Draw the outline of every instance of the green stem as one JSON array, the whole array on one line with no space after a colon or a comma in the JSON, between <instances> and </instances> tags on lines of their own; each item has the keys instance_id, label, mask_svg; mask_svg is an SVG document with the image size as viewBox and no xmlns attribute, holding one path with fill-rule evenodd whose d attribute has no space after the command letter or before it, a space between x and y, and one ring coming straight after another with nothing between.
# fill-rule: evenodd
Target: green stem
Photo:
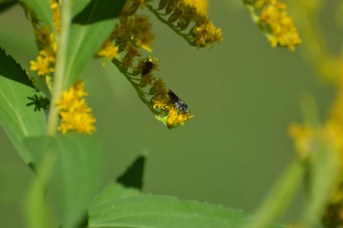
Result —
<instances>
[{"instance_id":1,"label":"green stem","mask_svg":"<svg viewBox=\"0 0 343 228\"><path fill-rule=\"evenodd\" d=\"M159 20L163 23L167 25L169 27L176 33L186 40L191 46L195 46L189 39L187 34L183 34L180 30L178 30L176 26L175 26L171 23L166 20L155 10L154 9L151 5L147 4L146 5L146 6L157 18Z\"/></svg>"},{"instance_id":2,"label":"green stem","mask_svg":"<svg viewBox=\"0 0 343 228\"><path fill-rule=\"evenodd\" d=\"M259 228L270 227L275 221L285 210L289 205L304 175L304 169L303 164L299 161L293 161L289 166L277 183L274 186L270 193L258 209L253 218L251 222L247 224L246 228Z\"/></svg>"},{"instance_id":3,"label":"green stem","mask_svg":"<svg viewBox=\"0 0 343 228\"><path fill-rule=\"evenodd\" d=\"M61 27L60 32L57 36L57 48L58 46L57 53L54 80L52 92L51 103L48 117L47 132L48 135L55 135L57 130L58 120L58 109L54 102L60 99L63 85L64 74L66 65L67 47L70 26L71 20L71 9L72 1L68 0L63 2L62 6L61 21Z\"/></svg>"}]
</instances>

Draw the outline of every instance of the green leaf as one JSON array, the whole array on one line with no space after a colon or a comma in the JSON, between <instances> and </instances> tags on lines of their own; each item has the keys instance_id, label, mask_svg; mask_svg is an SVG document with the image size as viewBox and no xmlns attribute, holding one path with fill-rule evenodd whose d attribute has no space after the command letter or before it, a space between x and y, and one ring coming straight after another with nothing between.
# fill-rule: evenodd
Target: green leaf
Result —
<instances>
[{"instance_id":1,"label":"green leaf","mask_svg":"<svg viewBox=\"0 0 343 228\"><path fill-rule=\"evenodd\" d=\"M56 196L55 200L59 210L62 220L63 227L72 227L81 221L82 217L85 213L90 201L94 196L97 186L100 173L100 148L96 140L92 136L71 133L64 135L58 135L54 137L45 137L31 138L26 141L28 146L32 152L35 167L39 171L43 163L43 158L49 154L56 159L48 187Z\"/></svg>"},{"instance_id":2,"label":"green leaf","mask_svg":"<svg viewBox=\"0 0 343 228\"><path fill-rule=\"evenodd\" d=\"M143 181L144 169L146 157L146 153L143 154L138 157L137 157L133 163L127 169L124 173L117 178L117 182L121 184L126 187L136 188L137 189L141 190L143 186Z\"/></svg>"},{"instance_id":3,"label":"green leaf","mask_svg":"<svg viewBox=\"0 0 343 228\"><path fill-rule=\"evenodd\" d=\"M64 75L65 79L63 88L69 88L79 77L83 69L89 60L94 56L96 52L101 46L101 45L110 34L115 25L118 23L118 17L125 2L125 0L93 0L88 3L86 7L74 17L69 36L66 69Z\"/></svg>"},{"instance_id":4,"label":"green leaf","mask_svg":"<svg viewBox=\"0 0 343 228\"><path fill-rule=\"evenodd\" d=\"M24 3L24 7L28 9L29 11L34 13L34 16L38 17L38 19L42 21L48 26L50 31L54 31L53 27L52 16L52 12L50 8L49 1L45 0L44 1L40 0L19 0Z\"/></svg>"},{"instance_id":5,"label":"green leaf","mask_svg":"<svg viewBox=\"0 0 343 228\"><path fill-rule=\"evenodd\" d=\"M72 17L73 17L79 13L80 13L81 10L85 8L87 4L90 4L88 3L92 0L74 0L72 3Z\"/></svg>"},{"instance_id":6,"label":"green leaf","mask_svg":"<svg viewBox=\"0 0 343 228\"><path fill-rule=\"evenodd\" d=\"M36 92L26 73L14 59L6 54L4 50L0 48L0 123L3 128L22 158L27 164L31 162L31 157L29 152L23 143L23 138L37 136L44 134L46 129L45 118L43 111L39 111L34 112L33 108L26 106L29 101L27 97L35 94Z\"/></svg>"},{"instance_id":7,"label":"green leaf","mask_svg":"<svg viewBox=\"0 0 343 228\"><path fill-rule=\"evenodd\" d=\"M249 217L240 211L226 209L219 206L202 203L187 201L181 201L173 197L145 195L141 194L136 190L130 189L126 189L120 185L116 184L112 184L103 191L94 201L89 210L89 227L152 227L156 228L161 227L176 228L189 227L194 227L199 228L204 227L240 227Z\"/></svg>"},{"instance_id":8,"label":"green leaf","mask_svg":"<svg viewBox=\"0 0 343 228\"><path fill-rule=\"evenodd\" d=\"M17 3L18 3L18 0L4 0L0 1L0 12L4 11L8 9Z\"/></svg>"}]
</instances>

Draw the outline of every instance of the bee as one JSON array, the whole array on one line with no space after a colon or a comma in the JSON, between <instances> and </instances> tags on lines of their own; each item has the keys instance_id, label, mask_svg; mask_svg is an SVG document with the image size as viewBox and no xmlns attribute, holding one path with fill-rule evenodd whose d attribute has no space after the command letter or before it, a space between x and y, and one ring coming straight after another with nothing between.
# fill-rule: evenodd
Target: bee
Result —
<instances>
[{"instance_id":1,"label":"bee","mask_svg":"<svg viewBox=\"0 0 343 228\"><path fill-rule=\"evenodd\" d=\"M151 71L156 65L152 58L148 58L144 63L144 65L143 65L141 73L143 76L149 74Z\"/></svg>"},{"instance_id":2,"label":"bee","mask_svg":"<svg viewBox=\"0 0 343 228\"><path fill-rule=\"evenodd\" d=\"M179 112L179 113L183 113L182 114L188 111L188 105L182 100L171 90L169 90L168 95L170 99L171 103L173 103Z\"/></svg>"}]
</instances>

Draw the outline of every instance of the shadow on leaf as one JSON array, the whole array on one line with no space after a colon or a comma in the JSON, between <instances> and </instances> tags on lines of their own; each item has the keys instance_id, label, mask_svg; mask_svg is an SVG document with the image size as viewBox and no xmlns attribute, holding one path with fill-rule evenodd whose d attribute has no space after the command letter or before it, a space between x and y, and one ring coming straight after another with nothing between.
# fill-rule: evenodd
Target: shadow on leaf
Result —
<instances>
[{"instance_id":1,"label":"shadow on leaf","mask_svg":"<svg viewBox=\"0 0 343 228\"><path fill-rule=\"evenodd\" d=\"M117 178L117 182L122 184L123 186L128 187L135 188L141 190L143 186L143 181L144 167L146 158L144 155L140 155L142 156L137 157L135 161L131 164L123 174Z\"/></svg>"},{"instance_id":2,"label":"shadow on leaf","mask_svg":"<svg viewBox=\"0 0 343 228\"><path fill-rule=\"evenodd\" d=\"M16 0L7 0L9 1L0 2L0 12L2 12L8 9L16 4L17 4L18 1Z\"/></svg>"},{"instance_id":3,"label":"shadow on leaf","mask_svg":"<svg viewBox=\"0 0 343 228\"><path fill-rule=\"evenodd\" d=\"M118 17L124 4L125 4L125 1L121 0L92 0L82 11L73 18L73 23L85 25L94 23L105 20L116 18Z\"/></svg>"},{"instance_id":4,"label":"shadow on leaf","mask_svg":"<svg viewBox=\"0 0 343 228\"><path fill-rule=\"evenodd\" d=\"M2 76L15 81L21 83L30 87L35 88L32 82L28 77L26 73L21 67L11 56L6 54L5 50L0 47L0 63L1 61L0 68L0 76Z\"/></svg>"}]
</instances>

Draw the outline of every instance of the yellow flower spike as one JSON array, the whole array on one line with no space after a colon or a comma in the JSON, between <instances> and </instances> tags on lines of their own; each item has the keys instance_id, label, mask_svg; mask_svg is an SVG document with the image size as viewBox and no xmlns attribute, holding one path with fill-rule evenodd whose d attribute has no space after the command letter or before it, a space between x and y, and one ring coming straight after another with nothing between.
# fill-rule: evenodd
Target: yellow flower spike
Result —
<instances>
[{"instance_id":1,"label":"yellow flower spike","mask_svg":"<svg viewBox=\"0 0 343 228\"><path fill-rule=\"evenodd\" d=\"M45 26L40 26L36 28L35 32L35 36L37 44L40 50L38 55L35 60L31 60L30 63L30 70L33 71L37 71L38 76L45 76L49 75L54 72L54 68L56 59L56 51L57 47L56 46L55 37L53 33L49 33L48 28Z\"/></svg>"},{"instance_id":2,"label":"yellow flower spike","mask_svg":"<svg viewBox=\"0 0 343 228\"><path fill-rule=\"evenodd\" d=\"M222 34L221 29L215 27L209 19L206 14L207 8L207 1L203 0L160 0L158 8L155 8L155 5L151 4L147 0L146 6L158 19L170 27L174 31L179 35L185 39L190 45L197 47L210 47L213 43L222 41ZM186 28L190 28L191 32L190 30Z\"/></svg>"},{"instance_id":3,"label":"yellow flower spike","mask_svg":"<svg viewBox=\"0 0 343 228\"><path fill-rule=\"evenodd\" d=\"M220 42L222 39L222 33L221 29L215 27L211 21L206 17L202 17L197 24L192 30L193 41L197 47L207 47L211 45L212 43L216 42Z\"/></svg>"},{"instance_id":4,"label":"yellow flower spike","mask_svg":"<svg viewBox=\"0 0 343 228\"><path fill-rule=\"evenodd\" d=\"M255 1L245 1L248 6L252 7L252 16L256 22L265 33L272 47L280 46L283 47L288 47L292 51L294 51L296 46L302 42L295 26L292 18L288 16L287 11L287 5L277 0L257 0Z\"/></svg>"},{"instance_id":5,"label":"yellow flower spike","mask_svg":"<svg viewBox=\"0 0 343 228\"><path fill-rule=\"evenodd\" d=\"M59 33L60 27L61 14L60 9L61 2L59 0L58 2L54 0L49 0L50 7L52 12L54 28L56 33Z\"/></svg>"},{"instance_id":6,"label":"yellow flower spike","mask_svg":"<svg viewBox=\"0 0 343 228\"><path fill-rule=\"evenodd\" d=\"M84 90L84 82L77 81L69 90L63 92L60 100L56 102L56 104L59 110L59 114L61 118L60 123L58 130L64 133L68 132L73 131L80 133L86 133L91 134L95 132L95 128L94 124L96 120L91 114L91 108L87 104L84 98L87 94Z\"/></svg>"}]
</instances>

